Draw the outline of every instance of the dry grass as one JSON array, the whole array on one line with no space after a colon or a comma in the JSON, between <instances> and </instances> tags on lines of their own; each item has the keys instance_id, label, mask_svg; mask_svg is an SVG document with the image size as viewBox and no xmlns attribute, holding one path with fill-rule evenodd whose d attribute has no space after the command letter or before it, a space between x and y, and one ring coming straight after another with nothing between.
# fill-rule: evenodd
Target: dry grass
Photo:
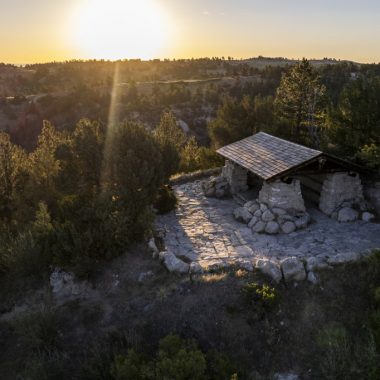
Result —
<instances>
[{"instance_id":1,"label":"dry grass","mask_svg":"<svg viewBox=\"0 0 380 380\"><path fill-rule=\"evenodd\" d=\"M242 269L238 269L237 271L236 269L235 276L235 277L240 278L244 278L248 276L248 272L246 270Z\"/></svg>"},{"instance_id":2,"label":"dry grass","mask_svg":"<svg viewBox=\"0 0 380 380\"><path fill-rule=\"evenodd\" d=\"M200 277L200 281L204 283L213 283L225 280L227 277L227 273L216 273L214 274L205 274Z\"/></svg>"}]
</instances>

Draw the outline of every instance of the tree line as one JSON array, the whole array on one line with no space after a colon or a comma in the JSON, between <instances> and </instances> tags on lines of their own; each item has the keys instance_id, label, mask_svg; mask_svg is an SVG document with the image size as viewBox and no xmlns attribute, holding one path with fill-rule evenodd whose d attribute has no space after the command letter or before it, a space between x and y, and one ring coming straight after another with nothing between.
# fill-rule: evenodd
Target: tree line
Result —
<instances>
[{"instance_id":1,"label":"tree line","mask_svg":"<svg viewBox=\"0 0 380 380\"><path fill-rule=\"evenodd\" d=\"M226 96L218 110L216 118L207 126L213 147L217 148L262 130L314 148L325 150L338 156L354 160L373 169L380 169L380 76L375 66L364 72L351 71L355 68L348 64L322 70L322 74L305 59L283 73L278 87L273 95L266 96L245 94L241 97ZM337 73L331 72L338 69Z\"/></svg>"},{"instance_id":2,"label":"tree line","mask_svg":"<svg viewBox=\"0 0 380 380\"><path fill-rule=\"evenodd\" d=\"M86 270L91 268L92 263L119 255L131 243L141 240L149 234L154 215L154 205L160 192L168 182L170 176L179 171L191 171L219 164L218 159L210 149L198 146L194 138L187 138L171 112L164 112L156 129L152 133L139 123L129 122L103 127L100 123L86 119L81 120L72 132L56 130L52 124L45 121L35 149L29 152L12 143L8 134L0 132L0 231L2 243L0 250L0 269L4 272L14 270L37 271L47 269L50 265L77 266Z\"/></svg>"}]
</instances>

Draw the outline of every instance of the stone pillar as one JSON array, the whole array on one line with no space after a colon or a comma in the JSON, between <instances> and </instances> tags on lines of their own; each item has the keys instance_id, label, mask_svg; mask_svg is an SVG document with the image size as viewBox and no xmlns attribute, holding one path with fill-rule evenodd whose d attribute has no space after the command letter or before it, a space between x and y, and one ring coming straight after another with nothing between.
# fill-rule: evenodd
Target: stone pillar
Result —
<instances>
[{"instance_id":1,"label":"stone pillar","mask_svg":"<svg viewBox=\"0 0 380 380\"><path fill-rule=\"evenodd\" d=\"M364 199L362 186L360 178L357 173L350 174L346 172L340 172L338 173L328 174L323 184L319 204L319 209L326 214L330 216L335 211L345 203L350 203L349 207L355 204L361 203Z\"/></svg>"},{"instance_id":2,"label":"stone pillar","mask_svg":"<svg viewBox=\"0 0 380 380\"><path fill-rule=\"evenodd\" d=\"M364 186L364 193L367 199L370 201L374 208L377 214L380 215L380 182L378 182L370 185Z\"/></svg>"},{"instance_id":3,"label":"stone pillar","mask_svg":"<svg viewBox=\"0 0 380 380\"><path fill-rule=\"evenodd\" d=\"M301 212L305 212L306 208L304 202L301 191L300 181L293 179L290 184L277 180L273 182L268 183L264 182L261 190L259 193L259 202L267 204L271 208L278 207L287 210L292 210Z\"/></svg>"},{"instance_id":4,"label":"stone pillar","mask_svg":"<svg viewBox=\"0 0 380 380\"><path fill-rule=\"evenodd\" d=\"M233 161L226 160L225 165L222 170L222 176L226 179L230 186L230 190L231 194L234 194L248 190L247 180L248 178L248 171L240 166L232 162Z\"/></svg>"}]
</instances>

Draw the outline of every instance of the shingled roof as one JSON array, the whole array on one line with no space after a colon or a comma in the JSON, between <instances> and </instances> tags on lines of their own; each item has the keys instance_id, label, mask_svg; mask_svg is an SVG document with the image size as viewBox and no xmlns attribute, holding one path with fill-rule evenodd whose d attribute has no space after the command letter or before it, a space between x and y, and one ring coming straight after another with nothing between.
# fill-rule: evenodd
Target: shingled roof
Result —
<instances>
[{"instance_id":1,"label":"shingled roof","mask_svg":"<svg viewBox=\"0 0 380 380\"><path fill-rule=\"evenodd\" d=\"M261 132L221 148L217 152L224 157L238 164L266 181L277 177L309 162L313 161L324 154L320 151L316 150L272 136L263 132Z\"/></svg>"}]
</instances>

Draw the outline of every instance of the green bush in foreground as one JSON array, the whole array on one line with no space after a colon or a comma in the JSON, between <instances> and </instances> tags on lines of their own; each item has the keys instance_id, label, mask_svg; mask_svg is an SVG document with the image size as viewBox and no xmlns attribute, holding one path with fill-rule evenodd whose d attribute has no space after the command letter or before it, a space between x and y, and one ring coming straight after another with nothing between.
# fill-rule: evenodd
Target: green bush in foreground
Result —
<instances>
[{"instance_id":1,"label":"green bush in foreground","mask_svg":"<svg viewBox=\"0 0 380 380\"><path fill-rule=\"evenodd\" d=\"M379 355L377 354L374 339L370 332L367 336L361 339L357 338L354 340L343 326L333 323L326 326L317 336L317 344L320 350L319 368L322 379L331 380L351 380L362 379L375 380L379 378Z\"/></svg>"},{"instance_id":2,"label":"green bush in foreground","mask_svg":"<svg viewBox=\"0 0 380 380\"><path fill-rule=\"evenodd\" d=\"M128 350L126 355L117 355L113 361L110 370L111 378L117 380L206 380L230 379L231 377L238 378L230 362L227 357L215 351L211 351L205 355L198 347L194 340L183 340L179 336L171 334L162 339L159 343L158 351L153 359L148 358L132 349Z\"/></svg>"},{"instance_id":3,"label":"green bush in foreground","mask_svg":"<svg viewBox=\"0 0 380 380\"><path fill-rule=\"evenodd\" d=\"M270 310L277 304L278 300L278 294L275 288L273 288L266 284L261 285L257 283L248 282L242 289L242 290L245 295L247 303L251 306L253 314L252 316L256 319L260 319Z\"/></svg>"}]
</instances>

